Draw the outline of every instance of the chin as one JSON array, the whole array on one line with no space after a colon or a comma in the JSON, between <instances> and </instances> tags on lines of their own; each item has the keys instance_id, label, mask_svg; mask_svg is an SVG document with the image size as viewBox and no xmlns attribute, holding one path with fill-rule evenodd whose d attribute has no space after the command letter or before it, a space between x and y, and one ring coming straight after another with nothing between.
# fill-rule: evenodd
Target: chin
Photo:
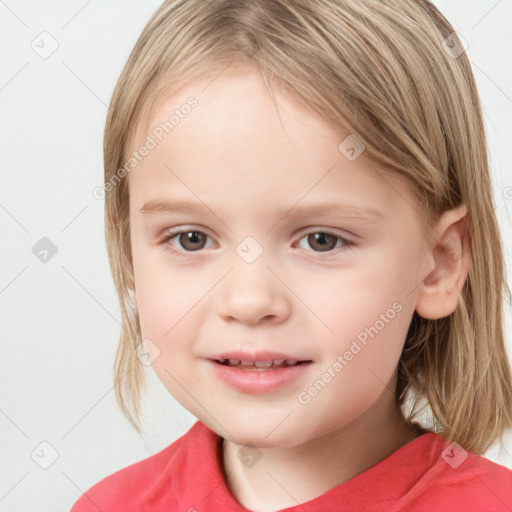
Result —
<instances>
[{"instance_id":1,"label":"chin","mask_svg":"<svg viewBox=\"0 0 512 512\"><path fill-rule=\"evenodd\" d=\"M224 417L216 416L217 423L209 416L199 419L212 430L229 441L240 446L250 445L259 448L279 448L295 446L303 443L314 437L315 433L304 429L304 422L295 417L293 412L287 417L282 408L279 413L270 414L258 413L259 417L241 414L236 416L228 415Z\"/></svg>"}]
</instances>

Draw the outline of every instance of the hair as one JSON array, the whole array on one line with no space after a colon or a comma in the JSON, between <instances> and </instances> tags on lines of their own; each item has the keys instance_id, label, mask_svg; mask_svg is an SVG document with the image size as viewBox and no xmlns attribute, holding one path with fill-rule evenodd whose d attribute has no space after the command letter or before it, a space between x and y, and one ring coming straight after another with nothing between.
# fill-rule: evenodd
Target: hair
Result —
<instances>
[{"instance_id":1,"label":"hair","mask_svg":"<svg viewBox=\"0 0 512 512\"><path fill-rule=\"evenodd\" d=\"M406 422L417 421L425 401L433 417L428 429L474 453L483 454L512 424L512 378L504 337L503 298L511 294L506 282L501 239L491 189L486 140L479 97L469 60L454 29L433 4L426 0L170 0L163 2L145 26L128 59L113 92L104 133L104 169L106 186L105 203L105 232L109 260L122 312L122 328L114 368L116 398L129 423L140 433L140 394L145 382L144 368L135 355L141 336L138 314L129 297L134 284L130 239L128 179L118 179L134 135L165 92L210 70L246 64L259 66L268 86L283 87L299 95L335 128L354 134L365 146L365 154L379 172L397 174L406 179L422 208L423 220L430 226L445 211L465 203L469 214L471 265L455 311L449 316L434 320L422 318L414 311L398 366L395 402L402 407L409 399L413 401ZM462 52L448 51L454 47Z\"/></svg>"}]
</instances>

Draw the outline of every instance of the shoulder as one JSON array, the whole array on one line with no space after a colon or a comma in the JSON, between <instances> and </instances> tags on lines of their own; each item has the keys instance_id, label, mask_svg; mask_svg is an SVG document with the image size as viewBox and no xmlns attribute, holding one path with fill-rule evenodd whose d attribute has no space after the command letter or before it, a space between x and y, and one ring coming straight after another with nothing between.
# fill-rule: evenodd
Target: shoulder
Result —
<instances>
[{"instance_id":1,"label":"shoulder","mask_svg":"<svg viewBox=\"0 0 512 512\"><path fill-rule=\"evenodd\" d=\"M425 484L423 492L412 501L410 511L432 510L434 504L441 505L443 510L471 512L512 510L512 470L494 462L484 457L464 450L455 443L450 444L446 443L440 457L429 475L425 475L431 482Z\"/></svg>"},{"instance_id":2,"label":"shoulder","mask_svg":"<svg viewBox=\"0 0 512 512\"><path fill-rule=\"evenodd\" d=\"M180 469L187 465L187 460L196 458L201 451L207 449L208 444L213 439L212 432L198 420L186 433L161 451L149 457L124 468L104 478L85 492L73 505L70 512L113 512L121 510L125 512L141 512L155 490L161 486L163 481L167 479L166 486Z\"/></svg>"}]
</instances>

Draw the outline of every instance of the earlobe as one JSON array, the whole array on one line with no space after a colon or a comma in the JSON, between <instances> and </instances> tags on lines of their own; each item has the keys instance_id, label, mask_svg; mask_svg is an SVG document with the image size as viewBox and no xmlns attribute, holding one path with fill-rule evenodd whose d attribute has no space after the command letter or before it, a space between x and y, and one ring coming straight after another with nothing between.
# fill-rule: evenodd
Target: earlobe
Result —
<instances>
[{"instance_id":1,"label":"earlobe","mask_svg":"<svg viewBox=\"0 0 512 512\"><path fill-rule=\"evenodd\" d=\"M436 319L448 316L454 312L457 307L460 294L465 284L471 263L471 228L469 215L465 204L454 209L444 212L437 224L435 234L434 246L430 248L430 257L434 259L435 267L425 278L419 288L416 305L416 311L421 317L429 319Z\"/></svg>"}]
</instances>

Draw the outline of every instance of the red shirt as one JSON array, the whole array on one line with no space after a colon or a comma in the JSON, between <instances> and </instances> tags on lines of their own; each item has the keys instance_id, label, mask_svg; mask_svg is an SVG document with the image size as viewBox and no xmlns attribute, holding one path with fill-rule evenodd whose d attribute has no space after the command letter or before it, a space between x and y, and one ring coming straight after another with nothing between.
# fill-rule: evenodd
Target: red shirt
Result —
<instances>
[{"instance_id":1,"label":"red shirt","mask_svg":"<svg viewBox=\"0 0 512 512\"><path fill-rule=\"evenodd\" d=\"M369 469L312 500L283 510L287 512L365 512L406 512L512 512L512 471L485 458L463 450L458 445L446 443L439 434L424 433ZM248 512L231 493L223 477L220 447L220 437L198 420L186 434L156 454L122 469L105 478L88 490L73 506L71 512Z\"/></svg>"}]
</instances>

